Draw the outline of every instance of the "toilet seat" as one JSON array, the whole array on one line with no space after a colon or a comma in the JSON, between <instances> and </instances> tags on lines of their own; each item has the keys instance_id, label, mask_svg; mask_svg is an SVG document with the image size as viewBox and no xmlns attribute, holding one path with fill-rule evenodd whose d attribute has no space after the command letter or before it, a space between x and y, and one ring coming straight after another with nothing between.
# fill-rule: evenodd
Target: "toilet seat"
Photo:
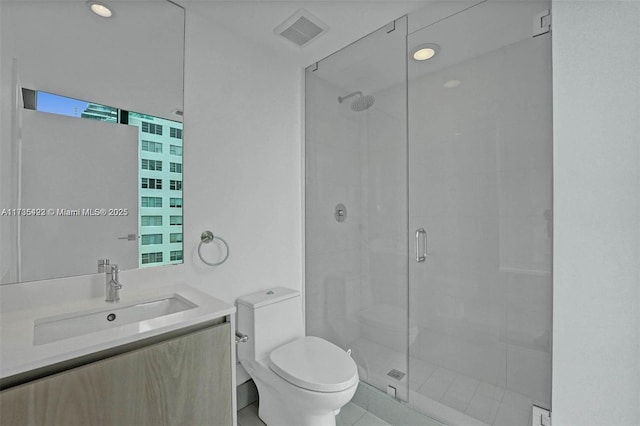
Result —
<instances>
[{"instance_id":1,"label":"toilet seat","mask_svg":"<svg viewBox=\"0 0 640 426\"><path fill-rule=\"evenodd\" d=\"M288 382L305 389L321 392L338 392L349 388L358 382L357 366L352 358L343 350L337 346L323 339L312 336L305 336L275 349L270 354L270 366L271 370Z\"/></svg>"}]
</instances>

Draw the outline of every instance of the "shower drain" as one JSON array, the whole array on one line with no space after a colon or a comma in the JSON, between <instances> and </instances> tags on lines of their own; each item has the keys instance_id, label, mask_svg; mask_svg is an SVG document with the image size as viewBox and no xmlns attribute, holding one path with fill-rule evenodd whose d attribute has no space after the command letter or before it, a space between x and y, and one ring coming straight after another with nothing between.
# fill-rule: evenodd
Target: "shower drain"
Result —
<instances>
[{"instance_id":1,"label":"shower drain","mask_svg":"<svg viewBox=\"0 0 640 426\"><path fill-rule=\"evenodd\" d=\"M405 376L405 373L395 369L391 369L387 374L389 376L399 381Z\"/></svg>"}]
</instances>

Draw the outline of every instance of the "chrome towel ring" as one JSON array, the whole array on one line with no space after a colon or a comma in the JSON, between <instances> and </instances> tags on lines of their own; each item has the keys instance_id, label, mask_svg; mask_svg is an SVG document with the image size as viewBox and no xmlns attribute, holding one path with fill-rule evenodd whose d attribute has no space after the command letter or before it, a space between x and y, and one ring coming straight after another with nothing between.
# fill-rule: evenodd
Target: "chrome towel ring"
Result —
<instances>
[{"instance_id":1,"label":"chrome towel ring","mask_svg":"<svg viewBox=\"0 0 640 426\"><path fill-rule=\"evenodd\" d=\"M217 266L222 264L228 259L229 255L229 246L227 242L222 238L218 236L214 236L214 234L210 231L204 231L201 235L201 241L198 246L198 254L201 260L206 264L210 266ZM210 262L204 259L202 255L201 250L203 244L207 244L213 241L215 239L221 241L224 245L226 249L226 255L221 261L217 262Z\"/></svg>"}]
</instances>

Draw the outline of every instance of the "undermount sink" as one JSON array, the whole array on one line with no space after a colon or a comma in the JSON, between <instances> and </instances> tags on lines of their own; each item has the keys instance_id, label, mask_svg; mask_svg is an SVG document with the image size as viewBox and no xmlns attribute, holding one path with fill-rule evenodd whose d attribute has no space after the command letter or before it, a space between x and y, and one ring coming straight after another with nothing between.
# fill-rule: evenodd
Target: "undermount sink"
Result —
<instances>
[{"instance_id":1,"label":"undermount sink","mask_svg":"<svg viewBox=\"0 0 640 426\"><path fill-rule=\"evenodd\" d=\"M177 294L172 295L143 300L122 305L118 304L107 306L103 309L80 312L38 319L34 324L34 345L40 345L104 330L168 315L199 307L196 304Z\"/></svg>"}]
</instances>

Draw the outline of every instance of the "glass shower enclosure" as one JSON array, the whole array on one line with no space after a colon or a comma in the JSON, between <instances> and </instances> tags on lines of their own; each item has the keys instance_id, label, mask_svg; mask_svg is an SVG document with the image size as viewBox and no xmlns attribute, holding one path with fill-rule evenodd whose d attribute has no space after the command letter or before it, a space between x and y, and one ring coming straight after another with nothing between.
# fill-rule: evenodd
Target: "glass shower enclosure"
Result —
<instances>
[{"instance_id":1,"label":"glass shower enclosure","mask_svg":"<svg viewBox=\"0 0 640 426\"><path fill-rule=\"evenodd\" d=\"M534 1L514 2L483 2L429 23L428 14L419 12L399 19L306 69L305 215L306 333L323 337L352 352L362 381L445 424L531 424L532 405L551 409L551 282L552 214L551 34L542 30L533 36L531 23L550 8L549 3ZM436 56L424 61L413 60L413 53L424 46L435 47Z\"/></svg>"},{"instance_id":2,"label":"glass shower enclosure","mask_svg":"<svg viewBox=\"0 0 640 426\"><path fill-rule=\"evenodd\" d=\"M322 336L344 348L350 348L358 365L361 380L394 393L396 397L407 400L408 342L406 333L408 317L407 206L407 160L406 55L407 17L395 21L307 69L306 76L306 165L305 218L306 288L305 286L307 334Z\"/></svg>"}]
</instances>

